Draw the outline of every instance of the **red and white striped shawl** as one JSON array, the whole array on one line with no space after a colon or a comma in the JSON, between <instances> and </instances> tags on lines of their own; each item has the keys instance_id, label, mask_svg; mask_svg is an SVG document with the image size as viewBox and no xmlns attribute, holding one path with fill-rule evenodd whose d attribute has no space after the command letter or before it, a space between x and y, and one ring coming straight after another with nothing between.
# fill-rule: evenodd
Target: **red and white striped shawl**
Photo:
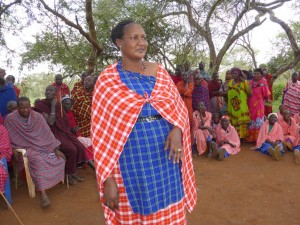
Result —
<instances>
[{"instance_id":1,"label":"red and white striped shawl","mask_svg":"<svg viewBox=\"0 0 300 225\"><path fill-rule=\"evenodd\" d=\"M118 159L120 155L144 104L148 102L159 112L161 116L174 125L180 128L183 134L182 141L183 146L182 169L182 175L185 194L184 198L187 209L191 212L195 206L197 197L195 185L195 178L193 168L191 153L190 128L187 110L170 76L163 67L159 65L156 77L156 84L150 96L142 96L131 90L121 81L116 67L117 63L109 66L100 74L94 90L92 109L92 125L91 130L93 147L95 151L94 155L101 202L103 199L103 183L110 173L119 173Z\"/></svg>"}]
</instances>

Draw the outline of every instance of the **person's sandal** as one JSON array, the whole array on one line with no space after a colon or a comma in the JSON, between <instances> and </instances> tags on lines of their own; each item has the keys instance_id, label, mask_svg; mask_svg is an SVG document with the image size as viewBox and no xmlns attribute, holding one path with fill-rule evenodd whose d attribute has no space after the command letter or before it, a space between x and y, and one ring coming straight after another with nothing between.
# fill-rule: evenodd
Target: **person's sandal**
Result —
<instances>
[{"instance_id":1,"label":"person's sandal","mask_svg":"<svg viewBox=\"0 0 300 225\"><path fill-rule=\"evenodd\" d=\"M49 207L51 203L50 199L49 198L45 198L41 200L41 208L45 209Z\"/></svg>"},{"instance_id":2,"label":"person's sandal","mask_svg":"<svg viewBox=\"0 0 300 225\"><path fill-rule=\"evenodd\" d=\"M79 176L80 175L74 174L70 176L75 180L79 182L84 182L85 179L84 178Z\"/></svg>"},{"instance_id":3,"label":"person's sandal","mask_svg":"<svg viewBox=\"0 0 300 225\"><path fill-rule=\"evenodd\" d=\"M78 181L72 177L74 176L72 175L67 175L67 182L69 185L73 185L78 184Z\"/></svg>"}]
</instances>

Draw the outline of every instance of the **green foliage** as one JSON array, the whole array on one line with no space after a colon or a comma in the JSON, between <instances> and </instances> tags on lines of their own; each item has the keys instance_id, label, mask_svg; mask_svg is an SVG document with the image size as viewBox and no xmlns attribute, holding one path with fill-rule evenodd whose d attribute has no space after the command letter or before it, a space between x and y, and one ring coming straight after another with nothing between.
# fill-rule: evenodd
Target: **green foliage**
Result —
<instances>
[{"instance_id":1,"label":"green foliage","mask_svg":"<svg viewBox=\"0 0 300 225\"><path fill-rule=\"evenodd\" d=\"M274 101L281 100L282 98L282 94L284 89L286 85L286 83L280 82L281 83L274 84L273 87L273 95Z\"/></svg>"}]
</instances>

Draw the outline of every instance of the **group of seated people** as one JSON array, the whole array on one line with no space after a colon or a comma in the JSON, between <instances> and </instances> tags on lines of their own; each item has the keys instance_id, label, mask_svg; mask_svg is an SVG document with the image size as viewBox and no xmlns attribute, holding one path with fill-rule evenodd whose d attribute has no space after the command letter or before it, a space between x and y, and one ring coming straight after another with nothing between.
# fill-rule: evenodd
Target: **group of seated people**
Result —
<instances>
[{"instance_id":1,"label":"group of seated people","mask_svg":"<svg viewBox=\"0 0 300 225\"><path fill-rule=\"evenodd\" d=\"M193 145L193 150L198 152L199 156L207 151L208 157L213 157L221 160L240 151L240 146L246 142L256 144L255 149L271 156L274 160L278 160L282 157L284 152L289 150L294 152L295 162L300 164L300 138L299 134L300 116L297 114L291 114L289 107L282 105L278 113L272 113L272 102L273 98L272 91L272 75L267 72L265 68L258 68L254 70L253 74L235 67L227 71L224 83L219 78L218 73L213 73L210 80L203 75L203 62L201 62L198 69L194 70L181 71L186 67L179 66L176 68L175 75L171 75L186 106L189 112L189 117L191 128L191 138ZM296 77L294 73L292 77ZM300 107L298 111L300 114Z\"/></svg>"},{"instance_id":2,"label":"group of seated people","mask_svg":"<svg viewBox=\"0 0 300 225\"><path fill-rule=\"evenodd\" d=\"M56 185L66 177L69 184L73 185L84 181L84 178L78 175L77 168L86 163L94 169L90 132L91 122L91 110L93 91L97 77L90 75L86 72L82 72L80 81L76 83L71 91L64 82L61 74L55 75L55 82L47 87L45 91L45 99L37 99L32 108L30 100L26 97L17 97L17 93L10 78L6 80L0 76L0 89L14 98L6 99L5 111L2 106L0 120L0 158L5 157L9 163L12 159L19 163L20 158L14 150L19 148L26 149L31 175L37 191L41 191L41 205L44 209L50 205L50 200L45 191ZM225 82L220 82L218 74L214 72L211 81L204 70L202 63L198 70L190 72L180 72L182 80L173 79L190 113L191 137L194 151L201 155L207 152L208 156L221 161L230 156L238 153L241 149L241 140L246 137L244 125L250 126L253 118L249 114L249 109L230 100L232 96L228 93L233 90L237 92L236 84L244 87L245 96L250 96L260 88L262 100L266 100L270 93L265 79L257 86L256 76L263 76L261 70L254 70L254 82L246 83L247 77L241 78L240 71L234 68L226 73ZM256 127L255 149L270 156L275 160L279 160L286 151L294 151L295 163L300 163L300 138L299 134L300 112L292 117L289 110L282 104L278 113L268 113L267 119L264 115L264 102L260 102L259 115L259 123ZM0 191L3 192L3 187L7 174L0 163ZM245 120L245 124L239 122L240 117L236 118L239 112ZM232 111L238 106L234 113Z\"/></svg>"},{"instance_id":3,"label":"group of seated people","mask_svg":"<svg viewBox=\"0 0 300 225\"><path fill-rule=\"evenodd\" d=\"M62 75L55 75L55 82L47 87L45 91L45 99L35 101L33 108L30 101L27 97L18 97L16 101L10 100L6 106L6 112L2 117L0 113L0 158L5 157L9 163L15 163L22 164L21 160L16 149L25 149L31 176L37 191L41 192L41 207L46 208L52 203L45 191L54 186L66 178L68 184L73 185L84 181L84 178L78 174L77 169L87 164L94 170L93 155L90 133L91 119L91 109L93 89L97 78L85 72L81 74L81 81L76 83L71 93L67 85L62 82ZM3 192L3 186L8 175L1 164L0 166L0 191ZM4 82L3 86L10 85Z\"/></svg>"}]
</instances>

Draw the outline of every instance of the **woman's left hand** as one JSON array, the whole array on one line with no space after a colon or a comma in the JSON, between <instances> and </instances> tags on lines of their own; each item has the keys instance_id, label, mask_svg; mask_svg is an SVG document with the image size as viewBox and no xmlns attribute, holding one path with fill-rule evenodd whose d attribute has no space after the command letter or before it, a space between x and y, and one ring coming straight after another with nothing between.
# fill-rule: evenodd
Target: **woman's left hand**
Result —
<instances>
[{"instance_id":1,"label":"woman's left hand","mask_svg":"<svg viewBox=\"0 0 300 225\"><path fill-rule=\"evenodd\" d=\"M168 158L171 160L173 157L173 162L178 164L181 159L183 153L182 138L182 134L181 130L177 127L174 127L170 132L166 140L165 146L164 150L170 149L170 152Z\"/></svg>"}]
</instances>

